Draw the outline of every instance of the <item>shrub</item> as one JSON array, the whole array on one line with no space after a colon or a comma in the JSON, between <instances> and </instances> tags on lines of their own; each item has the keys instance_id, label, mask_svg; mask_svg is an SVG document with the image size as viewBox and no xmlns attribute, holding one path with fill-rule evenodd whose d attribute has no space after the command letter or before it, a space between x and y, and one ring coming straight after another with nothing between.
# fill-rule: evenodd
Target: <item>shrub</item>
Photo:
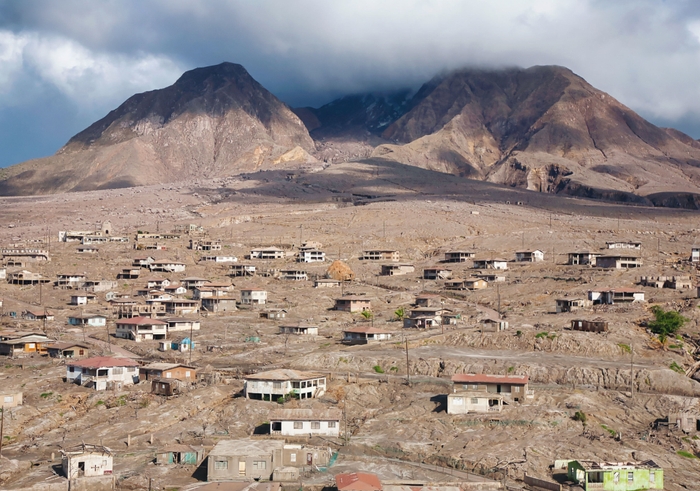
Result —
<instances>
[{"instance_id":1,"label":"shrub","mask_svg":"<svg viewBox=\"0 0 700 491\"><path fill-rule=\"evenodd\" d=\"M619 347L626 353L631 353L631 348L629 345L622 343L618 343L618 347Z\"/></svg>"},{"instance_id":2,"label":"shrub","mask_svg":"<svg viewBox=\"0 0 700 491\"><path fill-rule=\"evenodd\" d=\"M587 420L587 416L584 412L579 410L574 414L573 419L575 421L579 421L585 424Z\"/></svg>"},{"instance_id":3,"label":"shrub","mask_svg":"<svg viewBox=\"0 0 700 491\"><path fill-rule=\"evenodd\" d=\"M685 375L685 371L683 367L674 361L670 364L669 368L674 371L681 374Z\"/></svg>"},{"instance_id":4,"label":"shrub","mask_svg":"<svg viewBox=\"0 0 700 491\"><path fill-rule=\"evenodd\" d=\"M392 366L390 369L390 371L394 372L398 371L398 367L396 366Z\"/></svg>"},{"instance_id":5,"label":"shrub","mask_svg":"<svg viewBox=\"0 0 700 491\"><path fill-rule=\"evenodd\" d=\"M695 455L687 451L681 450L680 450L676 453L680 456L685 457L691 459L696 459L699 458Z\"/></svg>"},{"instance_id":6,"label":"shrub","mask_svg":"<svg viewBox=\"0 0 700 491\"><path fill-rule=\"evenodd\" d=\"M380 365L375 365L373 368L375 372L381 374L385 373L383 369Z\"/></svg>"},{"instance_id":7,"label":"shrub","mask_svg":"<svg viewBox=\"0 0 700 491\"><path fill-rule=\"evenodd\" d=\"M39 395L43 399L47 399L53 395L53 392L45 392Z\"/></svg>"},{"instance_id":8,"label":"shrub","mask_svg":"<svg viewBox=\"0 0 700 491\"><path fill-rule=\"evenodd\" d=\"M549 333L545 331L546 332L541 332L537 334L536 334L535 338L537 339L541 339L547 337Z\"/></svg>"}]
</instances>

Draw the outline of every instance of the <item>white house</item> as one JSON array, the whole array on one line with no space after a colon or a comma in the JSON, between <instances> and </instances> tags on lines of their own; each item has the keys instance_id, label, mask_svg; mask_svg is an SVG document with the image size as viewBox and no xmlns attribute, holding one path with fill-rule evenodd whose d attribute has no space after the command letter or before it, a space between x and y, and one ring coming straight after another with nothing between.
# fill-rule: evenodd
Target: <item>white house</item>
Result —
<instances>
[{"instance_id":1,"label":"white house","mask_svg":"<svg viewBox=\"0 0 700 491\"><path fill-rule=\"evenodd\" d=\"M131 385L139 381L139 365L136 361L126 358L100 357L86 358L88 359L67 362L66 367L66 381L94 388L97 390L105 390L109 387L114 387L118 389L125 385Z\"/></svg>"},{"instance_id":2,"label":"white house","mask_svg":"<svg viewBox=\"0 0 700 491\"><path fill-rule=\"evenodd\" d=\"M694 246L691 248L691 252L690 261L693 262L700 262L700 246ZM2 270L0 270L0 279L4 278L3 273L2 275Z\"/></svg>"},{"instance_id":3,"label":"white house","mask_svg":"<svg viewBox=\"0 0 700 491\"><path fill-rule=\"evenodd\" d=\"M88 314L84 315L77 315L68 317L68 324L73 325L81 326L85 325L93 327L102 327L106 326L106 316L100 315L95 315Z\"/></svg>"},{"instance_id":4,"label":"white house","mask_svg":"<svg viewBox=\"0 0 700 491\"><path fill-rule=\"evenodd\" d=\"M544 260L544 252L540 250L536 250L532 251L516 251L515 256L517 262L540 262Z\"/></svg>"},{"instance_id":5,"label":"white house","mask_svg":"<svg viewBox=\"0 0 700 491\"><path fill-rule=\"evenodd\" d=\"M198 260L201 262L227 263L237 262L237 257L233 256L203 256Z\"/></svg>"},{"instance_id":6,"label":"white house","mask_svg":"<svg viewBox=\"0 0 700 491\"><path fill-rule=\"evenodd\" d=\"M241 289L241 304L265 304L267 300L267 291L260 289L253 288L251 289Z\"/></svg>"},{"instance_id":7,"label":"white house","mask_svg":"<svg viewBox=\"0 0 700 491\"><path fill-rule=\"evenodd\" d=\"M182 317L163 318L162 320L167 323L167 332L185 331L187 332L196 330L200 330L201 326L200 321L195 319L190 319Z\"/></svg>"},{"instance_id":8,"label":"white house","mask_svg":"<svg viewBox=\"0 0 700 491\"><path fill-rule=\"evenodd\" d=\"M319 436L338 437L342 412L338 409L278 409L270 412L269 416L270 426L270 433L275 435L290 436Z\"/></svg>"},{"instance_id":9,"label":"white house","mask_svg":"<svg viewBox=\"0 0 700 491\"><path fill-rule=\"evenodd\" d=\"M607 249L626 249L641 250L641 242L633 241L610 241L606 242Z\"/></svg>"},{"instance_id":10,"label":"white house","mask_svg":"<svg viewBox=\"0 0 700 491\"><path fill-rule=\"evenodd\" d=\"M76 294L71 295L70 305L86 305L90 303L96 303L97 299L96 295L91 293L82 293Z\"/></svg>"},{"instance_id":11,"label":"white house","mask_svg":"<svg viewBox=\"0 0 700 491\"><path fill-rule=\"evenodd\" d=\"M473 268L478 269L490 269L507 270L508 268L506 259L482 259L478 260L473 260Z\"/></svg>"},{"instance_id":12,"label":"white house","mask_svg":"<svg viewBox=\"0 0 700 491\"><path fill-rule=\"evenodd\" d=\"M629 288L620 288L616 289L588 290L588 299L594 303L592 304L611 304L628 303L645 302L645 293L641 290Z\"/></svg>"},{"instance_id":13,"label":"white house","mask_svg":"<svg viewBox=\"0 0 700 491\"><path fill-rule=\"evenodd\" d=\"M139 342L146 340L162 340L167 338L168 324L163 321L146 317L134 317L126 319L118 319L116 322L116 337L130 339Z\"/></svg>"},{"instance_id":14,"label":"white house","mask_svg":"<svg viewBox=\"0 0 700 491\"><path fill-rule=\"evenodd\" d=\"M62 458L62 468L64 475L71 481L78 478L86 478L113 474L113 458L111 450L106 446L81 443L78 445L61 450Z\"/></svg>"},{"instance_id":15,"label":"white house","mask_svg":"<svg viewBox=\"0 0 700 491\"><path fill-rule=\"evenodd\" d=\"M492 412L500 412L503 407L503 396L497 393L477 392L457 392L448 394L447 401L447 414L454 414L485 413Z\"/></svg>"},{"instance_id":16,"label":"white house","mask_svg":"<svg viewBox=\"0 0 700 491\"><path fill-rule=\"evenodd\" d=\"M297 262L311 263L314 262L321 262L325 261L325 252L319 250L313 249L307 250L302 250L298 253L297 258Z\"/></svg>"},{"instance_id":17,"label":"white house","mask_svg":"<svg viewBox=\"0 0 700 491\"><path fill-rule=\"evenodd\" d=\"M245 376L244 392L247 399L254 399L274 401L291 393L301 399L321 397L326 391L326 377L318 373L310 372L305 372L289 369L278 369Z\"/></svg>"},{"instance_id":18,"label":"white house","mask_svg":"<svg viewBox=\"0 0 700 491\"><path fill-rule=\"evenodd\" d=\"M286 255L285 251L279 248L275 247L270 247L266 248L262 248L252 249L250 252L250 259L261 259L265 260L280 259L284 258Z\"/></svg>"},{"instance_id":19,"label":"white house","mask_svg":"<svg viewBox=\"0 0 700 491\"><path fill-rule=\"evenodd\" d=\"M373 327L356 327L343 330L343 342L347 344L367 344L375 342L385 341L391 339L392 333L384 330Z\"/></svg>"}]
</instances>

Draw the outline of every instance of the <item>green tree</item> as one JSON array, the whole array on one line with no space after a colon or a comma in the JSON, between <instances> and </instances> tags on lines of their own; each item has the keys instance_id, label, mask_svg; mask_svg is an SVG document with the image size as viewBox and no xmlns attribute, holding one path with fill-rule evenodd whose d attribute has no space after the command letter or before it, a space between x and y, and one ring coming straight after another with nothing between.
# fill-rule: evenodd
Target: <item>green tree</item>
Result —
<instances>
[{"instance_id":1,"label":"green tree","mask_svg":"<svg viewBox=\"0 0 700 491\"><path fill-rule=\"evenodd\" d=\"M361 313L361 315L364 319L369 320L374 316L370 310L363 310Z\"/></svg>"},{"instance_id":2,"label":"green tree","mask_svg":"<svg viewBox=\"0 0 700 491\"><path fill-rule=\"evenodd\" d=\"M405 307L399 307L394 313L394 314L399 321L403 320L407 315L407 311L406 311Z\"/></svg>"},{"instance_id":3,"label":"green tree","mask_svg":"<svg viewBox=\"0 0 700 491\"><path fill-rule=\"evenodd\" d=\"M654 321L649 322L648 326L653 333L657 335L660 341L665 344L668 337L676 334L687 320L687 318L683 317L680 313L672 310L666 311L659 306L653 306L651 310L655 317Z\"/></svg>"}]
</instances>

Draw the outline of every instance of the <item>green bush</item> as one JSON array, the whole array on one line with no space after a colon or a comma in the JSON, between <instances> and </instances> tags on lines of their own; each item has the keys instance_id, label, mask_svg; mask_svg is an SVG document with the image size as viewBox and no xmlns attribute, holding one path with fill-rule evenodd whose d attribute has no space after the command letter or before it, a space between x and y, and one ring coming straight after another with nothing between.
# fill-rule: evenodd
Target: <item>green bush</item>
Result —
<instances>
[{"instance_id":1,"label":"green bush","mask_svg":"<svg viewBox=\"0 0 700 491\"><path fill-rule=\"evenodd\" d=\"M660 341L664 343L669 336L674 336L680 329L687 320L687 319L675 311L666 311L658 306L653 306L651 310L655 317L653 321L649 322L648 326L653 333L657 335Z\"/></svg>"},{"instance_id":2,"label":"green bush","mask_svg":"<svg viewBox=\"0 0 700 491\"><path fill-rule=\"evenodd\" d=\"M41 394L40 393L40 397L44 399L47 399L53 395L53 392L46 392Z\"/></svg>"},{"instance_id":3,"label":"green bush","mask_svg":"<svg viewBox=\"0 0 700 491\"><path fill-rule=\"evenodd\" d=\"M579 410L574 414L573 419L575 421L579 421L585 424L587 420L587 416L584 412Z\"/></svg>"},{"instance_id":4,"label":"green bush","mask_svg":"<svg viewBox=\"0 0 700 491\"><path fill-rule=\"evenodd\" d=\"M381 374L385 373L383 369L380 365L375 365L373 368L375 372Z\"/></svg>"},{"instance_id":5,"label":"green bush","mask_svg":"<svg viewBox=\"0 0 700 491\"><path fill-rule=\"evenodd\" d=\"M537 334L536 334L535 338L537 339L541 339L547 337L549 333L545 331L546 332L541 332Z\"/></svg>"},{"instance_id":6,"label":"green bush","mask_svg":"<svg viewBox=\"0 0 700 491\"><path fill-rule=\"evenodd\" d=\"M631 348L629 345L622 343L618 343L618 347L619 347L626 353L631 353Z\"/></svg>"},{"instance_id":7,"label":"green bush","mask_svg":"<svg viewBox=\"0 0 700 491\"><path fill-rule=\"evenodd\" d=\"M685 371L683 367L674 361L670 364L669 368L674 371L681 374L685 375Z\"/></svg>"}]
</instances>

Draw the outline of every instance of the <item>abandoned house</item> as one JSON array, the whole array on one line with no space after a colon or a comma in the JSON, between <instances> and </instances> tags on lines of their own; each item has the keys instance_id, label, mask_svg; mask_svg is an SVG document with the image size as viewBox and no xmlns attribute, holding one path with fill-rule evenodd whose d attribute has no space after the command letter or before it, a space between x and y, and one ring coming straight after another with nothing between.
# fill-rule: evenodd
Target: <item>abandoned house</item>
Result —
<instances>
[{"instance_id":1,"label":"abandoned house","mask_svg":"<svg viewBox=\"0 0 700 491\"><path fill-rule=\"evenodd\" d=\"M399 251L391 250L365 250L359 260L372 261L400 261L400 256Z\"/></svg>"},{"instance_id":2,"label":"abandoned house","mask_svg":"<svg viewBox=\"0 0 700 491\"><path fill-rule=\"evenodd\" d=\"M146 280L146 288L151 289L162 289L166 287L170 286L171 282L168 278L150 278Z\"/></svg>"},{"instance_id":3,"label":"abandoned house","mask_svg":"<svg viewBox=\"0 0 700 491\"><path fill-rule=\"evenodd\" d=\"M631 288L619 288L615 289L588 290L588 298L594 305L601 304L605 304L610 305L622 303L628 303L645 302L645 294L643 291Z\"/></svg>"},{"instance_id":4,"label":"abandoned house","mask_svg":"<svg viewBox=\"0 0 700 491\"><path fill-rule=\"evenodd\" d=\"M206 240L190 239L189 244L189 249L193 250L202 251L217 251L222 250L222 246L219 240Z\"/></svg>"},{"instance_id":5,"label":"abandoned house","mask_svg":"<svg viewBox=\"0 0 700 491\"><path fill-rule=\"evenodd\" d=\"M108 389L113 387L119 390L126 385L132 385L139 381L139 365L136 361L125 358L101 357L93 357L82 360L66 363L66 380L73 383L95 389L99 391Z\"/></svg>"},{"instance_id":6,"label":"abandoned house","mask_svg":"<svg viewBox=\"0 0 700 491\"><path fill-rule=\"evenodd\" d=\"M156 261L156 259L152 257L148 256L149 257L144 257L134 258L132 262L132 266L136 267L145 268L150 268L150 265Z\"/></svg>"},{"instance_id":7,"label":"abandoned house","mask_svg":"<svg viewBox=\"0 0 700 491\"><path fill-rule=\"evenodd\" d=\"M691 249L690 261L693 262L700 262L700 246L693 246Z\"/></svg>"},{"instance_id":8,"label":"abandoned house","mask_svg":"<svg viewBox=\"0 0 700 491\"><path fill-rule=\"evenodd\" d=\"M8 283L18 285L33 285L41 283L49 283L51 280L42 276L41 274L37 273L33 273L26 270L19 271L10 273L8 280Z\"/></svg>"},{"instance_id":9,"label":"abandoned house","mask_svg":"<svg viewBox=\"0 0 700 491\"><path fill-rule=\"evenodd\" d=\"M130 339L137 342L149 340L163 340L167 338L167 323L163 321L146 317L131 317L133 318L119 319L116 322L116 329L115 336L119 338Z\"/></svg>"},{"instance_id":10,"label":"abandoned house","mask_svg":"<svg viewBox=\"0 0 700 491\"><path fill-rule=\"evenodd\" d=\"M606 241L606 249L624 249L641 250L641 242L635 241Z\"/></svg>"},{"instance_id":11,"label":"abandoned house","mask_svg":"<svg viewBox=\"0 0 700 491\"><path fill-rule=\"evenodd\" d=\"M441 280L448 279L452 277L452 271L448 269L440 268L425 268L423 271L423 279L430 280Z\"/></svg>"},{"instance_id":12,"label":"abandoned house","mask_svg":"<svg viewBox=\"0 0 700 491\"><path fill-rule=\"evenodd\" d=\"M19 406L23 404L23 392L8 392L0 391L0 407L7 409L13 408Z\"/></svg>"},{"instance_id":13,"label":"abandoned house","mask_svg":"<svg viewBox=\"0 0 700 491\"><path fill-rule=\"evenodd\" d=\"M585 265L596 266L596 258L601 255L586 251L578 251L576 252L569 252L568 257L567 264L572 265Z\"/></svg>"},{"instance_id":14,"label":"abandoned house","mask_svg":"<svg viewBox=\"0 0 700 491\"><path fill-rule=\"evenodd\" d=\"M425 294L420 294L415 297L414 304L417 307L441 307L443 303L443 297L437 294L423 293Z\"/></svg>"},{"instance_id":15,"label":"abandoned house","mask_svg":"<svg viewBox=\"0 0 700 491\"><path fill-rule=\"evenodd\" d=\"M240 440L224 440L217 443L207 457L207 481L230 481L271 480L273 468L282 466L282 453L285 443L280 440L258 440L242 439Z\"/></svg>"},{"instance_id":16,"label":"abandoned house","mask_svg":"<svg viewBox=\"0 0 700 491\"><path fill-rule=\"evenodd\" d=\"M381 266L381 270L380 275L385 276L406 275L404 274L414 273L415 269L414 265L410 264L385 264Z\"/></svg>"},{"instance_id":17,"label":"abandoned house","mask_svg":"<svg viewBox=\"0 0 700 491\"><path fill-rule=\"evenodd\" d=\"M453 263L457 263L464 262L475 257L475 253L470 251L449 251L445 253L445 257L444 262Z\"/></svg>"},{"instance_id":18,"label":"abandoned house","mask_svg":"<svg viewBox=\"0 0 700 491\"><path fill-rule=\"evenodd\" d=\"M574 312L584 308L590 307L593 303L589 300L581 298L567 298L565 299L556 299L556 313L561 313Z\"/></svg>"},{"instance_id":19,"label":"abandoned house","mask_svg":"<svg viewBox=\"0 0 700 491\"><path fill-rule=\"evenodd\" d=\"M244 394L247 399L254 399L275 401L279 398L292 394L300 399L316 398L322 396L326 389L326 377L320 374L289 369L277 369L249 375L245 377L244 388Z\"/></svg>"},{"instance_id":20,"label":"abandoned house","mask_svg":"<svg viewBox=\"0 0 700 491\"><path fill-rule=\"evenodd\" d=\"M175 464L190 465L198 465L204 460L204 448L181 444L172 444L160 449L156 453L156 464L165 465Z\"/></svg>"},{"instance_id":21,"label":"abandoned house","mask_svg":"<svg viewBox=\"0 0 700 491\"><path fill-rule=\"evenodd\" d=\"M346 295L335 300L334 310L349 312L361 312L367 310L371 310L371 302L369 298L361 295Z\"/></svg>"},{"instance_id":22,"label":"abandoned house","mask_svg":"<svg viewBox=\"0 0 700 491\"><path fill-rule=\"evenodd\" d=\"M474 392L483 392L499 394L516 402L523 402L528 395L528 377L525 375L501 375L479 374L457 374L452 377L453 387L453 392L457 393L465 391Z\"/></svg>"},{"instance_id":23,"label":"abandoned house","mask_svg":"<svg viewBox=\"0 0 700 491\"><path fill-rule=\"evenodd\" d=\"M332 408L333 409L280 409L272 410L268 417L270 424L270 434L285 436L314 436L319 435L333 437L338 437L341 418L342 414L340 410Z\"/></svg>"},{"instance_id":24,"label":"abandoned house","mask_svg":"<svg viewBox=\"0 0 700 491\"><path fill-rule=\"evenodd\" d=\"M481 332L496 332L503 331L508 329L509 323L501 319L496 318L486 317L479 322L480 326Z\"/></svg>"},{"instance_id":25,"label":"abandoned house","mask_svg":"<svg viewBox=\"0 0 700 491\"><path fill-rule=\"evenodd\" d=\"M79 288L86 291L93 293L103 292L118 288L118 282L115 281L102 279L103 280L85 280Z\"/></svg>"},{"instance_id":26,"label":"abandoned house","mask_svg":"<svg viewBox=\"0 0 700 491\"><path fill-rule=\"evenodd\" d=\"M382 485L380 480L377 475L363 472L355 472L351 473L343 473L335 475L336 489L339 491L382 491Z\"/></svg>"},{"instance_id":27,"label":"abandoned house","mask_svg":"<svg viewBox=\"0 0 700 491\"><path fill-rule=\"evenodd\" d=\"M187 289L184 285L178 284L172 284L163 288L163 291L171 295L178 296L183 295L187 293Z\"/></svg>"},{"instance_id":28,"label":"abandoned house","mask_svg":"<svg viewBox=\"0 0 700 491\"><path fill-rule=\"evenodd\" d=\"M98 250L100 249L93 247L82 246L77 248L77 253L82 254L96 254L100 251Z\"/></svg>"},{"instance_id":29,"label":"abandoned house","mask_svg":"<svg viewBox=\"0 0 700 491\"><path fill-rule=\"evenodd\" d=\"M121 272L117 274L117 279L138 279L140 275L140 267L139 269L131 268L125 268L121 270Z\"/></svg>"},{"instance_id":30,"label":"abandoned house","mask_svg":"<svg viewBox=\"0 0 700 491\"><path fill-rule=\"evenodd\" d=\"M468 290L477 290L484 289L488 287L488 283L484 279L471 277L464 280L464 287Z\"/></svg>"},{"instance_id":31,"label":"abandoned house","mask_svg":"<svg viewBox=\"0 0 700 491\"><path fill-rule=\"evenodd\" d=\"M261 305L267 303L267 291L262 289L254 288L249 288L247 289L241 289L241 303L244 304Z\"/></svg>"},{"instance_id":32,"label":"abandoned house","mask_svg":"<svg viewBox=\"0 0 700 491\"><path fill-rule=\"evenodd\" d=\"M108 475L112 475L113 471L113 458L112 451L107 447L101 445L87 444L84 443L61 450L62 458L62 468L64 476L71 480L84 477L92 477Z\"/></svg>"},{"instance_id":33,"label":"abandoned house","mask_svg":"<svg viewBox=\"0 0 700 491\"><path fill-rule=\"evenodd\" d=\"M139 368L139 378L141 381L146 380L153 380L154 378L173 379L189 382L196 382L196 369L193 367L177 363L172 363L156 362Z\"/></svg>"},{"instance_id":34,"label":"abandoned house","mask_svg":"<svg viewBox=\"0 0 700 491\"><path fill-rule=\"evenodd\" d=\"M322 278L320 279L316 279L314 282L314 288L339 287L341 286L341 281L333 279L326 278Z\"/></svg>"},{"instance_id":35,"label":"abandoned house","mask_svg":"<svg viewBox=\"0 0 700 491\"><path fill-rule=\"evenodd\" d=\"M55 342L42 333L33 333L4 331L0 333L0 355L4 355L12 357L21 357L36 354L42 355L47 353L47 346Z\"/></svg>"},{"instance_id":36,"label":"abandoned house","mask_svg":"<svg viewBox=\"0 0 700 491\"><path fill-rule=\"evenodd\" d=\"M309 325L296 325L294 326L279 326L279 334L308 335L318 336L318 327Z\"/></svg>"},{"instance_id":37,"label":"abandoned house","mask_svg":"<svg viewBox=\"0 0 700 491\"><path fill-rule=\"evenodd\" d=\"M454 414L484 413L493 412L498 412L502 411L504 403L502 394L492 394L481 392L475 392L465 391L448 394L447 399L447 414Z\"/></svg>"},{"instance_id":38,"label":"abandoned house","mask_svg":"<svg viewBox=\"0 0 700 491\"><path fill-rule=\"evenodd\" d=\"M601 255L596 258L596 267L610 269L628 269L641 267L643 263L641 258L630 255Z\"/></svg>"},{"instance_id":39,"label":"abandoned house","mask_svg":"<svg viewBox=\"0 0 700 491\"><path fill-rule=\"evenodd\" d=\"M165 308L165 313L169 315L180 316L199 313L200 309L200 302L196 300L177 298L166 300L159 301Z\"/></svg>"},{"instance_id":40,"label":"abandoned house","mask_svg":"<svg viewBox=\"0 0 700 491\"><path fill-rule=\"evenodd\" d=\"M2 249L1 252L3 261L9 262L14 261L30 261L43 262L50 261L50 256L48 251L39 249Z\"/></svg>"},{"instance_id":41,"label":"abandoned house","mask_svg":"<svg viewBox=\"0 0 700 491\"><path fill-rule=\"evenodd\" d=\"M443 314L451 311L441 307L419 307L412 309L410 309L408 317L403 319L403 328L422 328L427 329L440 326L443 324Z\"/></svg>"},{"instance_id":42,"label":"abandoned house","mask_svg":"<svg viewBox=\"0 0 700 491\"><path fill-rule=\"evenodd\" d=\"M230 271L230 276L234 277L238 277L255 276L256 272L256 266L248 264L237 264L231 266Z\"/></svg>"},{"instance_id":43,"label":"abandoned house","mask_svg":"<svg viewBox=\"0 0 700 491\"><path fill-rule=\"evenodd\" d=\"M598 490L609 491L628 491L664 489L663 469L654 462L650 460L642 462L605 462L574 460L567 464L567 475L570 480L579 485L586 491Z\"/></svg>"},{"instance_id":44,"label":"abandoned house","mask_svg":"<svg viewBox=\"0 0 700 491\"><path fill-rule=\"evenodd\" d=\"M308 281L308 276L306 271L300 270L280 270L280 279L294 281Z\"/></svg>"},{"instance_id":45,"label":"abandoned house","mask_svg":"<svg viewBox=\"0 0 700 491\"><path fill-rule=\"evenodd\" d=\"M72 294L71 296L70 305L84 305L97 303L97 296L92 293L82 293L78 294Z\"/></svg>"},{"instance_id":46,"label":"abandoned house","mask_svg":"<svg viewBox=\"0 0 700 491\"><path fill-rule=\"evenodd\" d=\"M481 259L473 261L473 269L488 269L507 270L508 268L506 259L493 258L495 259Z\"/></svg>"},{"instance_id":47,"label":"abandoned house","mask_svg":"<svg viewBox=\"0 0 700 491\"><path fill-rule=\"evenodd\" d=\"M217 297L205 298L201 299L201 307L202 311L215 313L224 312L231 312L237 310L237 300L233 297L215 296Z\"/></svg>"},{"instance_id":48,"label":"abandoned house","mask_svg":"<svg viewBox=\"0 0 700 491\"><path fill-rule=\"evenodd\" d=\"M639 281L640 285L657 288L664 288L680 290L691 289L692 287L692 281L690 276L684 275L675 275L671 276L641 276Z\"/></svg>"},{"instance_id":49,"label":"abandoned house","mask_svg":"<svg viewBox=\"0 0 700 491\"><path fill-rule=\"evenodd\" d=\"M599 318L592 320L583 320L577 319L571 321L571 329L573 330L587 332L595 332L599 333L608 331L608 322L601 318Z\"/></svg>"},{"instance_id":50,"label":"abandoned house","mask_svg":"<svg viewBox=\"0 0 700 491\"><path fill-rule=\"evenodd\" d=\"M89 356L89 345L84 343L70 342L59 342L47 346L47 351L50 358L84 358Z\"/></svg>"},{"instance_id":51,"label":"abandoned house","mask_svg":"<svg viewBox=\"0 0 700 491\"><path fill-rule=\"evenodd\" d=\"M80 273L67 273L65 274L58 274L57 279L54 283L54 288L66 289L70 289L79 287L87 278L86 274Z\"/></svg>"},{"instance_id":52,"label":"abandoned house","mask_svg":"<svg viewBox=\"0 0 700 491\"><path fill-rule=\"evenodd\" d=\"M251 250L249 255L250 259L270 260L281 259L286 257L285 251L279 248L275 247L269 247L267 248L257 248Z\"/></svg>"},{"instance_id":53,"label":"abandoned house","mask_svg":"<svg viewBox=\"0 0 700 491\"><path fill-rule=\"evenodd\" d=\"M369 326L367 327L358 327L343 329L343 335L342 342L346 344L368 344L387 340L391 339L392 333L384 330Z\"/></svg>"},{"instance_id":54,"label":"abandoned house","mask_svg":"<svg viewBox=\"0 0 700 491\"><path fill-rule=\"evenodd\" d=\"M325 262L325 252L315 249L307 249L305 250L300 250L297 256L297 262L309 263L318 262Z\"/></svg>"},{"instance_id":55,"label":"abandoned house","mask_svg":"<svg viewBox=\"0 0 700 491\"><path fill-rule=\"evenodd\" d=\"M489 283L496 282L505 282L507 276L494 273L475 273L473 276L484 280Z\"/></svg>"},{"instance_id":56,"label":"abandoned house","mask_svg":"<svg viewBox=\"0 0 700 491\"><path fill-rule=\"evenodd\" d=\"M519 251L515 252L515 258L516 262L539 262L544 261L544 252L540 250L535 250L533 251Z\"/></svg>"},{"instance_id":57,"label":"abandoned house","mask_svg":"<svg viewBox=\"0 0 700 491\"><path fill-rule=\"evenodd\" d=\"M666 418L665 424L662 424L672 430L678 430L684 433L694 435L700 434L700 413L692 411L671 412Z\"/></svg>"},{"instance_id":58,"label":"abandoned house","mask_svg":"<svg viewBox=\"0 0 700 491\"><path fill-rule=\"evenodd\" d=\"M156 395L169 396L179 395L181 393L187 388L187 383L177 379L171 379L155 377L151 379L151 393Z\"/></svg>"}]
</instances>

